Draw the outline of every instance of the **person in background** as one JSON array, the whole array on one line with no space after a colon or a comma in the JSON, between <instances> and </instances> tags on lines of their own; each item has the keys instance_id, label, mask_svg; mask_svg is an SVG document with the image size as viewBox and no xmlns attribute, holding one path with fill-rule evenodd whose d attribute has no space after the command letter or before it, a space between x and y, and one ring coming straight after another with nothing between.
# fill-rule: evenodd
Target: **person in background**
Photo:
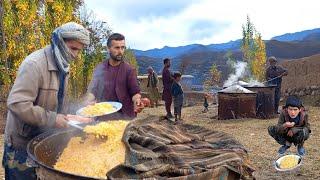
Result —
<instances>
[{"instance_id":1,"label":"person in background","mask_svg":"<svg viewBox=\"0 0 320 180\"><path fill-rule=\"evenodd\" d=\"M8 97L7 103L8 111L5 131L4 150L2 164L5 171L5 179L10 180L24 180L37 179L35 169L27 166L26 162L28 157L26 148L29 141L38 135L53 128L63 128L68 127L67 122L70 116L65 114L67 113L66 104L67 83L69 76L69 64L79 55L84 46L90 44L89 31L82 26L73 22L69 22L55 29L52 34L51 39L51 44L43 48L32 53L26 57L20 66L15 81ZM77 120L83 122L89 122L93 119L85 118L78 118L74 115L71 115L72 120Z\"/></svg>"},{"instance_id":2,"label":"person in background","mask_svg":"<svg viewBox=\"0 0 320 180\"><path fill-rule=\"evenodd\" d=\"M184 95L182 87L180 83L181 79L181 75L182 76L180 72L175 72L173 76L174 79L171 90L171 93L173 97L174 107L174 111L175 121L177 122L182 120L181 115L182 106L183 106Z\"/></svg>"},{"instance_id":3,"label":"person in background","mask_svg":"<svg viewBox=\"0 0 320 180\"><path fill-rule=\"evenodd\" d=\"M149 96L151 101L151 107L158 106L159 93L158 84L158 78L157 74L156 74L151 66L150 66L147 68L148 72L148 82L147 87L149 92Z\"/></svg>"},{"instance_id":4,"label":"person in background","mask_svg":"<svg viewBox=\"0 0 320 180\"><path fill-rule=\"evenodd\" d=\"M173 116L171 112L172 97L171 90L172 85L173 81L173 79L170 70L171 62L169 58L165 58L163 61L164 65L163 71L162 71L163 89L162 100L164 100L165 104L166 113L166 117L170 119L171 118L173 118Z\"/></svg>"},{"instance_id":5,"label":"person in background","mask_svg":"<svg viewBox=\"0 0 320 180\"><path fill-rule=\"evenodd\" d=\"M294 96L289 96L286 101L286 103L280 115L277 125L272 126L268 127L268 132L281 146L278 152L280 155L285 154L286 150L290 148L292 143L297 147L297 154L301 156L305 155L305 150L303 146L305 141L309 138L309 134L311 133L310 126L308 119L308 115L305 111L301 101L298 97Z\"/></svg>"},{"instance_id":6,"label":"person in background","mask_svg":"<svg viewBox=\"0 0 320 180\"><path fill-rule=\"evenodd\" d=\"M209 94L207 93L205 93L204 98L204 104L203 102L204 110L201 112L205 113L208 112L208 106L209 106L208 102Z\"/></svg>"},{"instance_id":7,"label":"person in background","mask_svg":"<svg viewBox=\"0 0 320 180\"><path fill-rule=\"evenodd\" d=\"M279 109L279 103L281 95L281 89L282 77L288 75L288 71L282 67L278 65L277 64L277 59L273 56L272 56L268 58L268 61L270 65L266 70L266 80L268 85L275 85L275 91L274 104L275 112L279 114L278 107Z\"/></svg>"},{"instance_id":8,"label":"person in background","mask_svg":"<svg viewBox=\"0 0 320 180\"><path fill-rule=\"evenodd\" d=\"M136 71L131 65L124 61L124 54L126 47L125 41L125 37L121 34L117 33L112 33L107 41L107 46L110 58L106 60L101 63L95 68L92 80L89 85L88 90L87 101L91 103L95 102L114 101L122 103L122 108L119 113L116 113L104 118L104 120L116 118L131 119L135 118L137 114L142 110L143 106L141 100L140 88L138 84L137 76Z\"/></svg>"}]
</instances>

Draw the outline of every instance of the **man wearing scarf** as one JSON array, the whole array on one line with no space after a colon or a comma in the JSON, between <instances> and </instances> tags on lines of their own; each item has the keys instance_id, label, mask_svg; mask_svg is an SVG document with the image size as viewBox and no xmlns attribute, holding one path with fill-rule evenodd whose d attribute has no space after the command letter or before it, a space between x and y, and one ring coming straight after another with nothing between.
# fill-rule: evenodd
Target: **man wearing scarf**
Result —
<instances>
[{"instance_id":1,"label":"man wearing scarf","mask_svg":"<svg viewBox=\"0 0 320 180\"><path fill-rule=\"evenodd\" d=\"M124 61L125 43L125 37L121 34L117 33L113 33L107 40L107 46L110 58L109 58L98 65L97 66L94 71L93 78L88 89L88 93L87 102L93 102L114 101L122 103L122 109L117 113L100 117L99 120L118 119L132 119L136 117L137 113L141 111L143 107L142 108L140 89L138 83L136 71L131 65Z\"/></svg>"},{"instance_id":2,"label":"man wearing scarf","mask_svg":"<svg viewBox=\"0 0 320 180\"><path fill-rule=\"evenodd\" d=\"M148 72L148 82L147 87L149 92L149 96L151 101L151 107L154 107L154 104L157 108L158 104L159 95L158 86L158 78L157 74L156 74L151 66L150 66L147 68Z\"/></svg>"},{"instance_id":3,"label":"man wearing scarf","mask_svg":"<svg viewBox=\"0 0 320 180\"><path fill-rule=\"evenodd\" d=\"M55 29L51 38L51 44L28 55L22 63L19 68L18 74L8 97L7 104L8 108L7 121L5 131L5 139L3 159L2 164L5 170L5 179L36 179L35 169L27 166L27 153L26 148L29 141L36 136L50 129L67 127L67 122L70 116L66 115L65 102L66 104L66 90L69 74L69 65L77 56L84 47L90 43L89 32L82 26L73 22L69 22Z\"/></svg>"}]
</instances>

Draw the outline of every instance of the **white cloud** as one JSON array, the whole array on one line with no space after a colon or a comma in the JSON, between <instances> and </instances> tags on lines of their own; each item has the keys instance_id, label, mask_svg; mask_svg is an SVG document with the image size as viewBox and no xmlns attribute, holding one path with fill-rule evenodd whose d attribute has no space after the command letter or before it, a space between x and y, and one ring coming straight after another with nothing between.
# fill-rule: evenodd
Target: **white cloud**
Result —
<instances>
[{"instance_id":1,"label":"white cloud","mask_svg":"<svg viewBox=\"0 0 320 180\"><path fill-rule=\"evenodd\" d=\"M112 0L108 1L98 0L86 0L87 7L93 10L97 17L109 23L114 32L118 32L123 33L126 37L127 44L132 48L144 50L154 48L161 48L166 45L169 46L178 46L197 43L204 44L220 43L241 38L241 27L246 21L247 13L256 28L262 35L263 39L269 39L274 36L280 35L286 33L299 31L314 28L318 28L320 23L320 12L318 9L320 3L316 0L300 1L302 0L271 0L267 1L255 0L244 0L240 1L230 0L222 0L176 1L160 0L146 1L148 0L131 0L127 1L121 0ZM204 27L203 22L208 22L208 27ZM198 24L200 28L198 29L193 26Z\"/></svg>"}]
</instances>

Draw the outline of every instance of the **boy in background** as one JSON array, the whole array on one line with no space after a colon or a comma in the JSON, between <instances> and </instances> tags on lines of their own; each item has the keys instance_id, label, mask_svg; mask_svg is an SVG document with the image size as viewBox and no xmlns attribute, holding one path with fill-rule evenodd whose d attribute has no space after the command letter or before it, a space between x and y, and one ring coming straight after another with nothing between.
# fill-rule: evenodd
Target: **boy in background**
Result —
<instances>
[{"instance_id":1,"label":"boy in background","mask_svg":"<svg viewBox=\"0 0 320 180\"><path fill-rule=\"evenodd\" d=\"M177 122L182 120L181 115L181 111L183 103L184 97L184 95L182 87L180 83L181 77L182 76L180 72L175 72L173 76L174 79L171 90L172 97L173 95L174 111L175 121Z\"/></svg>"},{"instance_id":2,"label":"boy in background","mask_svg":"<svg viewBox=\"0 0 320 180\"><path fill-rule=\"evenodd\" d=\"M203 102L204 110L201 112L205 113L208 112L208 106L209 106L208 102L209 94L207 93L205 93L204 98L204 104Z\"/></svg>"}]
</instances>

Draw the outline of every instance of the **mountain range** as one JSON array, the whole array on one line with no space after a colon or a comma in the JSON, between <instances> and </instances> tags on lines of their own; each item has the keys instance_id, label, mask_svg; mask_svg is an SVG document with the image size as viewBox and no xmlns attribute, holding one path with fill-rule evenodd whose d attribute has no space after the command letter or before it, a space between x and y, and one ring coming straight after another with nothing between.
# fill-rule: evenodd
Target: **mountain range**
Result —
<instances>
[{"instance_id":1,"label":"mountain range","mask_svg":"<svg viewBox=\"0 0 320 180\"><path fill-rule=\"evenodd\" d=\"M181 71L183 66L183 74L190 74L195 76L194 83L197 84L202 84L203 80L207 77L210 68L213 63L217 64L218 69L222 72L222 80L226 79L230 70L228 69L226 52L231 52L234 59L238 60L242 60L242 54L240 49L241 45L241 39L225 43L205 45L197 44L192 44L184 46L174 47L170 47L166 46L160 49L157 48L144 51L140 50L134 50L138 62L140 75L146 73L146 68L151 65L156 71L160 73L163 66L162 59L168 57L172 59L172 69ZM280 61L284 59L296 59L309 56L320 53L320 28L315 29L292 33L289 33L274 37L269 40L265 40L267 56L276 56Z\"/></svg>"}]
</instances>

